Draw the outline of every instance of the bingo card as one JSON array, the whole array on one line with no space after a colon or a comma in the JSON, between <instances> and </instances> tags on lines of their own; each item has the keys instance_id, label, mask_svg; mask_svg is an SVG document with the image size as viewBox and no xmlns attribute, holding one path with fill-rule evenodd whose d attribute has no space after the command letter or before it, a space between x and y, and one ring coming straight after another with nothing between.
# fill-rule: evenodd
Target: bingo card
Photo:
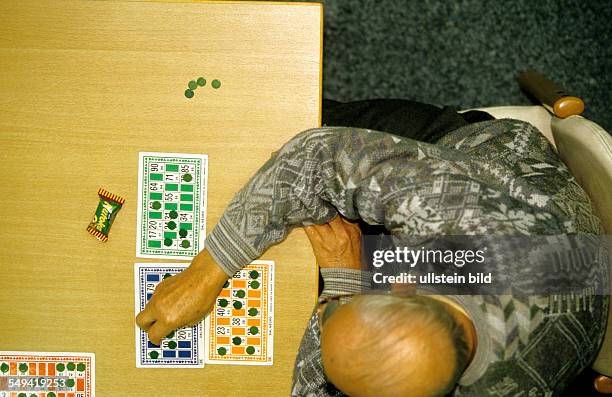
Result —
<instances>
[{"instance_id":1,"label":"bingo card","mask_svg":"<svg viewBox=\"0 0 612 397\"><path fill-rule=\"evenodd\" d=\"M206 207L208 160L206 155L194 154L160 153L143 152L139 153L138 194L137 243L136 256L141 258L190 259L195 256L203 249L206 225Z\"/></svg>"},{"instance_id":2,"label":"bingo card","mask_svg":"<svg viewBox=\"0 0 612 397\"><path fill-rule=\"evenodd\" d=\"M255 261L236 273L233 277L228 280L218 297L212 311L206 320L206 342L207 346L206 363L216 364L273 365L273 289L274 261Z\"/></svg>"},{"instance_id":3,"label":"bingo card","mask_svg":"<svg viewBox=\"0 0 612 397\"><path fill-rule=\"evenodd\" d=\"M95 355L91 353L25 352L14 352L0 351L0 397L95 397Z\"/></svg>"},{"instance_id":4,"label":"bingo card","mask_svg":"<svg viewBox=\"0 0 612 397\"><path fill-rule=\"evenodd\" d=\"M136 366L140 368L161 367L192 368L201 368L204 364L202 358L202 339L203 331L201 321L198 325L191 327L184 327L173 331L162 340L159 346L155 345L149 341L147 333L136 326ZM150 300L157 285L163 280L179 273L189 266L188 264L172 263L135 263L135 304L136 314L143 310L146 304Z\"/></svg>"}]
</instances>

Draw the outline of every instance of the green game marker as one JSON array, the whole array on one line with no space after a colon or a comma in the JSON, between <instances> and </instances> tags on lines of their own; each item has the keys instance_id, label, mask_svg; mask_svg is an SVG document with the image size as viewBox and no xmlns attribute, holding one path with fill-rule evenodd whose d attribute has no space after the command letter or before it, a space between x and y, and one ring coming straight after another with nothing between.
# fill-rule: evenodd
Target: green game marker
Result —
<instances>
[{"instance_id":1,"label":"green game marker","mask_svg":"<svg viewBox=\"0 0 612 397\"><path fill-rule=\"evenodd\" d=\"M165 238L164 241L164 245L167 246L171 246L173 243L172 239L168 238Z\"/></svg>"},{"instance_id":2,"label":"green game marker","mask_svg":"<svg viewBox=\"0 0 612 397\"><path fill-rule=\"evenodd\" d=\"M190 89L186 89L184 94L185 96L186 97L190 99L191 98L194 96L194 92Z\"/></svg>"},{"instance_id":3,"label":"green game marker","mask_svg":"<svg viewBox=\"0 0 612 397\"><path fill-rule=\"evenodd\" d=\"M20 393L19 392L18 397L27 397L26 393Z\"/></svg>"},{"instance_id":4,"label":"green game marker","mask_svg":"<svg viewBox=\"0 0 612 397\"><path fill-rule=\"evenodd\" d=\"M188 182L189 182L193 179L192 175L187 173L182 176L183 181Z\"/></svg>"},{"instance_id":5,"label":"green game marker","mask_svg":"<svg viewBox=\"0 0 612 397\"><path fill-rule=\"evenodd\" d=\"M77 371L82 372L86 369L86 365L84 363L80 363L78 364L77 365Z\"/></svg>"},{"instance_id":6,"label":"green game marker","mask_svg":"<svg viewBox=\"0 0 612 397\"><path fill-rule=\"evenodd\" d=\"M178 212L173 210L169 212L169 217L172 219L176 219L178 216Z\"/></svg>"},{"instance_id":7,"label":"green game marker","mask_svg":"<svg viewBox=\"0 0 612 397\"><path fill-rule=\"evenodd\" d=\"M70 378L66 380L66 385L69 387L74 387L75 383L75 380Z\"/></svg>"},{"instance_id":8,"label":"green game marker","mask_svg":"<svg viewBox=\"0 0 612 397\"><path fill-rule=\"evenodd\" d=\"M185 248L189 248L190 246L190 242L187 240L183 240L181 243L181 247Z\"/></svg>"},{"instance_id":9,"label":"green game marker","mask_svg":"<svg viewBox=\"0 0 612 397\"><path fill-rule=\"evenodd\" d=\"M202 78L204 77L199 77L197 80L197 85L200 86L205 86L206 83L206 79Z\"/></svg>"},{"instance_id":10,"label":"green game marker","mask_svg":"<svg viewBox=\"0 0 612 397\"><path fill-rule=\"evenodd\" d=\"M159 357L159 353L156 351L151 351L149 354L149 356L153 359L157 359Z\"/></svg>"},{"instance_id":11,"label":"green game marker","mask_svg":"<svg viewBox=\"0 0 612 397\"><path fill-rule=\"evenodd\" d=\"M233 307L236 309L241 309L242 307L242 303L238 301L236 301L233 303Z\"/></svg>"},{"instance_id":12,"label":"green game marker","mask_svg":"<svg viewBox=\"0 0 612 397\"><path fill-rule=\"evenodd\" d=\"M21 372L25 372L28 371L28 365L24 363L23 363L19 365L19 369Z\"/></svg>"},{"instance_id":13,"label":"green game marker","mask_svg":"<svg viewBox=\"0 0 612 397\"><path fill-rule=\"evenodd\" d=\"M167 224L168 229L173 230L177 227L177 224L173 221L169 221Z\"/></svg>"},{"instance_id":14,"label":"green game marker","mask_svg":"<svg viewBox=\"0 0 612 397\"><path fill-rule=\"evenodd\" d=\"M216 89L220 88L221 84L220 80L214 79L211 83L212 88Z\"/></svg>"},{"instance_id":15,"label":"green game marker","mask_svg":"<svg viewBox=\"0 0 612 397\"><path fill-rule=\"evenodd\" d=\"M70 361L67 365L67 369L70 371L74 371L76 367L75 363L71 362Z\"/></svg>"},{"instance_id":16,"label":"green game marker","mask_svg":"<svg viewBox=\"0 0 612 397\"><path fill-rule=\"evenodd\" d=\"M243 290L239 290L236 292L236 296L239 298L244 298L246 296L246 292Z\"/></svg>"},{"instance_id":17,"label":"green game marker","mask_svg":"<svg viewBox=\"0 0 612 397\"><path fill-rule=\"evenodd\" d=\"M236 337L232 338L232 343L235 345L240 345L242 343L242 339L239 337Z\"/></svg>"},{"instance_id":18,"label":"green game marker","mask_svg":"<svg viewBox=\"0 0 612 397\"><path fill-rule=\"evenodd\" d=\"M166 273L163 275L163 279L164 279L168 278L172 276L170 273Z\"/></svg>"},{"instance_id":19,"label":"green game marker","mask_svg":"<svg viewBox=\"0 0 612 397\"><path fill-rule=\"evenodd\" d=\"M51 392L47 393L46 397L56 397L56 394L54 392Z\"/></svg>"},{"instance_id":20,"label":"green game marker","mask_svg":"<svg viewBox=\"0 0 612 397\"><path fill-rule=\"evenodd\" d=\"M192 80L190 82L189 80L188 86L190 90L195 90L197 88L197 84L196 81Z\"/></svg>"},{"instance_id":21,"label":"green game marker","mask_svg":"<svg viewBox=\"0 0 612 397\"><path fill-rule=\"evenodd\" d=\"M257 271L253 270L249 273L250 278L255 279L257 279L259 277L259 273Z\"/></svg>"},{"instance_id":22,"label":"green game marker","mask_svg":"<svg viewBox=\"0 0 612 397\"><path fill-rule=\"evenodd\" d=\"M219 306L223 307L227 307L229 303L227 299L223 299L223 298L219 300Z\"/></svg>"},{"instance_id":23,"label":"green game marker","mask_svg":"<svg viewBox=\"0 0 612 397\"><path fill-rule=\"evenodd\" d=\"M224 288L228 288L230 284L229 281L226 281L223 287Z\"/></svg>"},{"instance_id":24,"label":"green game marker","mask_svg":"<svg viewBox=\"0 0 612 397\"><path fill-rule=\"evenodd\" d=\"M172 332L167 335L166 334L166 339L169 339L174 337L175 333L175 331L172 331Z\"/></svg>"},{"instance_id":25,"label":"green game marker","mask_svg":"<svg viewBox=\"0 0 612 397\"><path fill-rule=\"evenodd\" d=\"M56 368L58 372L63 372L65 369L65 365L61 363L60 363L56 365Z\"/></svg>"},{"instance_id":26,"label":"green game marker","mask_svg":"<svg viewBox=\"0 0 612 397\"><path fill-rule=\"evenodd\" d=\"M188 231L184 229L180 229L179 231L179 235L181 238L185 238L187 236L188 232Z\"/></svg>"},{"instance_id":27,"label":"green game marker","mask_svg":"<svg viewBox=\"0 0 612 397\"><path fill-rule=\"evenodd\" d=\"M156 201L152 203L152 208L156 210L160 209L162 205L161 204L160 202Z\"/></svg>"},{"instance_id":28,"label":"green game marker","mask_svg":"<svg viewBox=\"0 0 612 397\"><path fill-rule=\"evenodd\" d=\"M219 347L217 351L219 355L223 356L227 353L227 349L223 347Z\"/></svg>"},{"instance_id":29,"label":"green game marker","mask_svg":"<svg viewBox=\"0 0 612 397\"><path fill-rule=\"evenodd\" d=\"M168 347L171 349L175 349L177 347L177 343L175 341L172 341L168 342Z\"/></svg>"},{"instance_id":30,"label":"green game marker","mask_svg":"<svg viewBox=\"0 0 612 397\"><path fill-rule=\"evenodd\" d=\"M257 335L259 331L257 327L255 326L253 326L249 328L250 333L253 335Z\"/></svg>"},{"instance_id":31,"label":"green game marker","mask_svg":"<svg viewBox=\"0 0 612 397\"><path fill-rule=\"evenodd\" d=\"M251 282L250 285L251 288L255 289L259 288L260 284L258 281L255 280Z\"/></svg>"},{"instance_id":32,"label":"green game marker","mask_svg":"<svg viewBox=\"0 0 612 397\"><path fill-rule=\"evenodd\" d=\"M6 363L2 363L0 366L0 371L4 372L8 372L9 370L9 365Z\"/></svg>"},{"instance_id":33,"label":"green game marker","mask_svg":"<svg viewBox=\"0 0 612 397\"><path fill-rule=\"evenodd\" d=\"M39 397L35 394L31 394L30 397Z\"/></svg>"},{"instance_id":34,"label":"green game marker","mask_svg":"<svg viewBox=\"0 0 612 397\"><path fill-rule=\"evenodd\" d=\"M258 310L255 308L250 308L248 311L249 316L256 316L258 314Z\"/></svg>"},{"instance_id":35,"label":"green game marker","mask_svg":"<svg viewBox=\"0 0 612 397\"><path fill-rule=\"evenodd\" d=\"M254 354L255 352L255 348L253 346L249 346L246 348L246 352L250 355Z\"/></svg>"}]
</instances>

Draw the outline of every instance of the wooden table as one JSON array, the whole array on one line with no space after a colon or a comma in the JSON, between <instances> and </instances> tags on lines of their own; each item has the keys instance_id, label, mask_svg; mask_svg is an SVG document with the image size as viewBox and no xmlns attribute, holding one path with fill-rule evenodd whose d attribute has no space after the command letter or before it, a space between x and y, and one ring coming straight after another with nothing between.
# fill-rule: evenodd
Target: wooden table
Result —
<instances>
[{"instance_id":1,"label":"wooden table","mask_svg":"<svg viewBox=\"0 0 612 397\"><path fill-rule=\"evenodd\" d=\"M313 258L304 232L296 229L285 242L267 251L262 258L276 261L275 327L274 366L209 365L202 369L135 369L133 266L135 259L138 151L150 151L209 154L208 229L209 233L232 196L277 148L297 132L320 124L322 12L321 4L289 3L205 3L33 1L0 1L0 333L0 350L39 351L79 351L96 353L96 387L98 396L288 396L296 351L314 303L316 278ZM96 192L100 186L127 199L116 220L107 243L100 243L85 232L98 200ZM221 89L199 88L192 100L183 96L188 81L201 76L222 81Z\"/></svg>"}]
</instances>

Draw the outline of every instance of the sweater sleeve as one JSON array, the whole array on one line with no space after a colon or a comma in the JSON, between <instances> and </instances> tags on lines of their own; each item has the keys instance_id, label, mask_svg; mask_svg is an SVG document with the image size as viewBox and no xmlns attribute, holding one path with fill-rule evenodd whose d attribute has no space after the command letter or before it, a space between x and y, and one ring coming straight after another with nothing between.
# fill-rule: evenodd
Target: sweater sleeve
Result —
<instances>
[{"instance_id":1,"label":"sweater sleeve","mask_svg":"<svg viewBox=\"0 0 612 397\"><path fill-rule=\"evenodd\" d=\"M302 132L288 142L271 159L267 161L235 196L229 204L220 220L206 240L206 247L211 255L227 274L231 275L258 257L270 246L283 240L293 227L329 222L338 212L350 219L361 218L372 224L384 224L384 199L380 196L385 177L393 174L398 161L387 161L416 155L417 148L414 141L403 140L385 133L367 130L346 128L319 128Z\"/></svg>"}]
</instances>

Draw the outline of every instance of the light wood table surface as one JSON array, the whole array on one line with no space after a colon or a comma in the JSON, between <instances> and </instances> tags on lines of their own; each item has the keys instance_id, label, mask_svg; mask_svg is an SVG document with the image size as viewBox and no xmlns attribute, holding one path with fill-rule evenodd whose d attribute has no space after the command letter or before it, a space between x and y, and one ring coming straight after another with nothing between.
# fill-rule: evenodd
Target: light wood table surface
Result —
<instances>
[{"instance_id":1,"label":"light wood table surface","mask_svg":"<svg viewBox=\"0 0 612 397\"><path fill-rule=\"evenodd\" d=\"M202 153L209 155L207 232L215 225L231 197L277 148L297 133L320 124L321 86L322 5L295 3L227 3L84 1L18 1L0 1L0 350L95 352L97 396L287 396L290 390L295 355L316 297L316 273L310 247L302 230L295 230L286 241L267 251L261 259L276 260L274 366L209 365L202 369L139 369L135 367L133 263L151 261L135 258L138 156L139 151ZM96 192L100 186L127 199L114 224L107 243L100 243L84 231L98 203ZM183 96L188 81L201 76L222 81L221 88L199 87L191 100Z\"/></svg>"}]
</instances>

